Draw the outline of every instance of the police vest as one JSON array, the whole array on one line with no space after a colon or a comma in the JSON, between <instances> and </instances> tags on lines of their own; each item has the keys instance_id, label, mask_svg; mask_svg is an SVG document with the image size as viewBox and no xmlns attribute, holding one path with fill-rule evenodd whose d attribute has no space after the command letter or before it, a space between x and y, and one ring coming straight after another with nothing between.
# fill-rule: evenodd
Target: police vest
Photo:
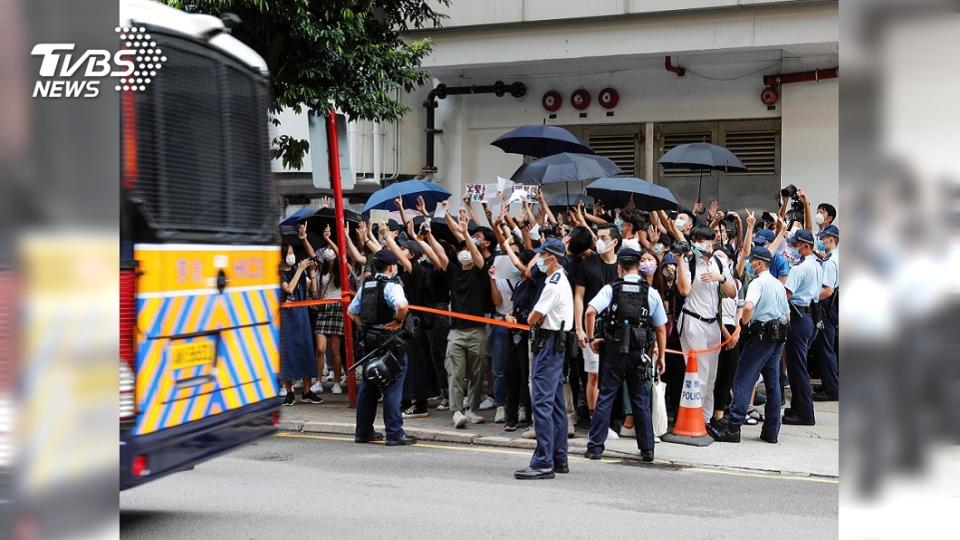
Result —
<instances>
[{"instance_id":1,"label":"police vest","mask_svg":"<svg viewBox=\"0 0 960 540\"><path fill-rule=\"evenodd\" d=\"M385 288L388 283L398 283L396 279L392 279L379 275L368 279L363 283L360 304L360 319L366 327L387 324L395 318L395 313L393 309L386 300L384 292Z\"/></svg>"},{"instance_id":2,"label":"police vest","mask_svg":"<svg viewBox=\"0 0 960 540\"><path fill-rule=\"evenodd\" d=\"M649 291L649 284L645 281L631 282L619 279L611 283L612 295L610 306L610 323L615 327L620 326L625 323L633 327L639 326L648 329L652 328L648 299Z\"/></svg>"}]
</instances>

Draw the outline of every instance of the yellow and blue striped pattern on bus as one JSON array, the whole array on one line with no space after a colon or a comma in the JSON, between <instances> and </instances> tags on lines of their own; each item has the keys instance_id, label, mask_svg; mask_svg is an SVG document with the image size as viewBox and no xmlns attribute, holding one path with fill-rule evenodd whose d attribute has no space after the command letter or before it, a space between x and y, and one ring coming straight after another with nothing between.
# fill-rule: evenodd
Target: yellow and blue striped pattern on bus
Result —
<instances>
[{"instance_id":1,"label":"yellow and blue striped pattern on bus","mask_svg":"<svg viewBox=\"0 0 960 540\"><path fill-rule=\"evenodd\" d=\"M184 424L277 396L277 374L279 370L279 278L278 273L279 251L278 247L159 244L135 246L135 257L138 262L136 394L138 417L133 433L142 435ZM173 347L210 341L215 352L212 363L201 361L173 365ZM222 269L227 278L227 286L221 294L216 288L216 276Z\"/></svg>"}]
</instances>

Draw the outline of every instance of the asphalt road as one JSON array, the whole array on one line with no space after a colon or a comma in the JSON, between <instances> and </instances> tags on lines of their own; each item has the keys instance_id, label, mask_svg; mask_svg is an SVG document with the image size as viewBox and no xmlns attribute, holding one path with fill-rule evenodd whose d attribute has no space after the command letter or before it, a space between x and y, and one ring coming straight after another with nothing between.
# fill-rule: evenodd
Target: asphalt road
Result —
<instances>
[{"instance_id":1,"label":"asphalt road","mask_svg":"<svg viewBox=\"0 0 960 540\"><path fill-rule=\"evenodd\" d=\"M123 538L468 538L500 539L505 538L758 538L836 538L838 534L838 486L834 481L654 465L626 464L615 460L593 461L571 457L571 473L552 480L516 481L511 472L527 465L529 451L428 443L410 447L359 445L344 437L293 434L273 438L120 495L120 525Z\"/></svg>"}]
</instances>

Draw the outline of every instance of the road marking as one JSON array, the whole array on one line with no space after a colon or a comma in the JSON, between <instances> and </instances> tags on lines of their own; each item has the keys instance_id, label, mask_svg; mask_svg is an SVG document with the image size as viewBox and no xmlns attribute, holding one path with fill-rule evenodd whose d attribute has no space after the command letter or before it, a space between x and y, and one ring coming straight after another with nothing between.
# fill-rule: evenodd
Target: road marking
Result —
<instances>
[{"instance_id":1,"label":"road marking","mask_svg":"<svg viewBox=\"0 0 960 540\"><path fill-rule=\"evenodd\" d=\"M694 472L763 479L802 481L838 485L840 480L813 476L809 477L782 475L774 473L768 474L743 472L737 471L679 465L679 470L685 472ZM513 450L494 448L484 448L466 445L456 446L422 442L418 441L415 447L453 451L487 453L526 456L530 456L530 451ZM354 442L353 437L341 437L317 435L309 435L301 433L278 432L277 437ZM623 463L624 459L614 458L601 458L600 463L615 464ZM581 456L569 455L568 459L583 461L595 461ZM383 441L376 441L372 443L383 445Z\"/></svg>"},{"instance_id":2,"label":"road marking","mask_svg":"<svg viewBox=\"0 0 960 540\"><path fill-rule=\"evenodd\" d=\"M793 476L774 473L768 474L743 472L726 470L696 467L685 467L680 470L691 472L698 472L733 476L757 478L776 480L789 480L810 482L832 484L839 484L839 480L828 478L812 476Z\"/></svg>"}]
</instances>

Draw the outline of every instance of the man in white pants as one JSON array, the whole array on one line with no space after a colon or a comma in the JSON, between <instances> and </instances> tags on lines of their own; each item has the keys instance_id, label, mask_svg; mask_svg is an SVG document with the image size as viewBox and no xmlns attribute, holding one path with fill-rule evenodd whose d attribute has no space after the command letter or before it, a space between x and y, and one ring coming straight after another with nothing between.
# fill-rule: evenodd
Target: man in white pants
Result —
<instances>
[{"instance_id":1,"label":"man in white pants","mask_svg":"<svg viewBox=\"0 0 960 540\"><path fill-rule=\"evenodd\" d=\"M735 296L736 290L729 268L724 266L713 254L714 231L707 227L698 226L690 233L692 255L685 256L677 266L677 285L679 293L685 297L680 319L680 344L685 357L689 350L702 350L717 346L721 341L719 314L720 295L731 298ZM719 352L719 348L711 352L698 354L698 376L700 383L704 421L709 424L713 414L713 392L716 379ZM693 264L695 274L691 277L690 264Z\"/></svg>"}]
</instances>

